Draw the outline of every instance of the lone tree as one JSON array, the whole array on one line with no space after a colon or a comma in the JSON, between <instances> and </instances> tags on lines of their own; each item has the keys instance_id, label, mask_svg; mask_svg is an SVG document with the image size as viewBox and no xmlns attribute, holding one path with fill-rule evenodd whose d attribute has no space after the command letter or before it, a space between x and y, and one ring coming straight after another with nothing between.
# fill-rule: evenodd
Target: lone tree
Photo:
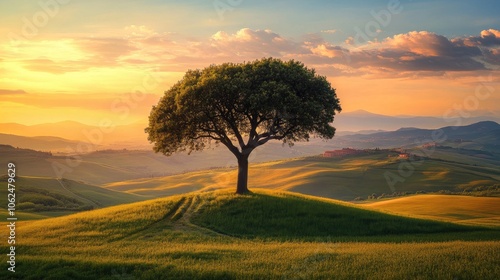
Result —
<instances>
[{"instance_id":1,"label":"lone tree","mask_svg":"<svg viewBox=\"0 0 500 280\"><path fill-rule=\"evenodd\" d=\"M153 106L149 119L149 125L145 130L148 134L149 141L154 144L154 151L163 153L168 156L176 152L202 150L212 143L225 145L236 157L238 162L238 176L236 193L241 194L248 192L248 158L253 150L271 140L279 140L291 146L296 141L308 141L311 134L328 140L334 136L335 128L331 126L336 112L340 112L341 108L335 91L325 77L317 75L313 69L309 69L299 62L293 60L284 62L273 58L265 58L247 63L228 63L210 66L202 70L189 70L182 79L170 88L160 100L157 106Z\"/></svg>"}]
</instances>

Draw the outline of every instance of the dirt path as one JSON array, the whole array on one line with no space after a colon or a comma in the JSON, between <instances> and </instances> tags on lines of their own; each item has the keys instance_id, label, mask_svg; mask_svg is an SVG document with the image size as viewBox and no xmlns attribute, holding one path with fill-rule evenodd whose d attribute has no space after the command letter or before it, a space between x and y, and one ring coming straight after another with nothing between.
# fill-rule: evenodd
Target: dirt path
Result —
<instances>
[{"instance_id":1,"label":"dirt path","mask_svg":"<svg viewBox=\"0 0 500 280\"><path fill-rule=\"evenodd\" d=\"M180 212L178 212L173 216L174 220L173 229L177 230L190 231L195 231L211 236L218 236L231 237L231 236L220 233L204 227L199 226L195 224L191 223L191 218L203 205L203 200L202 202L197 194L193 196L186 199L186 200L180 208Z\"/></svg>"},{"instance_id":2,"label":"dirt path","mask_svg":"<svg viewBox=\"0 0 500 280\"><path fill-rule=\"evenodd\" d=\"M203 206L203 201L196 195L193 196L183 197L166 213L164 217L150 224L139 230L132 233L127 236L124 236L113 241L124 239L133 239L139 236L146 238L150 238L157 235L161 235L164 230L170 230L197 233L207 236L222 236L230 238L234 238L232 236L226 235L198 225L191 223L192 216Z\"/></svg>"}]
</instances>

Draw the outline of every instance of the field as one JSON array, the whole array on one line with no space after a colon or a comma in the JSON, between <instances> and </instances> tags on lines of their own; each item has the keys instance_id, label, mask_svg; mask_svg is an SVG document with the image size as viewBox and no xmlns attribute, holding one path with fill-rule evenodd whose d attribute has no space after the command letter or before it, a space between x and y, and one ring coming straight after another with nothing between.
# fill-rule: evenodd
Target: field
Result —
<instances>
[{"instance_id":1,"label":"field","mask_svg":"<svg viewBox=\"0 0 500 280\"><path fill-rule=\"evenodd\" d=\"M372 150L364 154L338 159L313 156L251 164L250 169L249 185L251 189L267 189L292 192L347 201L369 201L420 193L449 193L488 196L499 195L500 171L495 166L499 160L491 159L479 164L479 158L446 149L434 153L435 158L425 158L413 163L397 158L397 152L385 150L378 151ZM208 191L232 187L236 184L237 173L234 167L216 168L167 176L120 180L121 174L133 169L133 159L137 159L136 165L144 164L141 169L148 170L147 160L152 160L146 152L106 151L87 155L86 160L71 173L82 180L76 180L35 176L39 170L34 170L22 160L26 155L18 155L22 169L18 181L18 209L25 219L36 219L48 216L58 216L75 212L149 199L198 191ZM414 170L391 187L385 175L392 174L399 177L401 166L413 165ZM112 181L107 183L92 185L86 181ZM122 167L114 167L115 173L111 171L113 161L119 162ZM5 189L0 191L0 195L7 193ZM7 177L1 177L4 183ZM109 178L103 179L107 173ZM42 153L37 156L47 156ZM158 164L153 161L152 166ZM0 217L6 216L5 212Z\"/></svg>"},{"instance_id":2,"label":"field","mask_svg":"<svg viewBox=\"0 0 500 280\"><path fill-rule=\"evenodd\" d=\"M414 170L391 188L385 175L390 173L399 176L399 169L407 163L396 158L396 153L387 151L373 151L367 154L339 159L324 158L317 156L267 162L250 165L249 176L249 188L255 187L278 190L286 190L311 195L351 201L358 197L365 199L373 195L380 196L394 193L435 192L443 190L457 191L458 186L489 186L500 183L500 172L497 167L490 163L484 166L475 165L476 158L462 155L461 160L453 161L440 158L429 158L421 159L413 166ZM156 197L176 194L199 190L209 190L234 186L236 182L236 170L220 168L206 171L198 171L164 177L138 179L104 184L105 188L129 193Z\"/></svg>"},{"instance_id":3,"label":"field","mask_svg":"<svg viewBox=\"0 0 500 280\"><path fill-rule=\"evenodd\" d=\"M312 156L250 164L249 186L253 193L243 196L233 195L237 173L232 165L198 171L182 172L180 161L173 175L149 174L147 170L156 172L167 166L177 166L175 157L166 165L163 159L142 151L102 151L85 155L79 166L62 178L37 176L49 170L52 162L64 163L67 158L29 151L18 153L15 163L22 168L16 180L17 214L16 274L0 271L0 279L496 279L500 272L500 210L498 159L477 151L442 148L434 151L432 156L409 161L397 158L398 152L391 150L372 150L360 155L336 159ZM388 173L401 175L401 166L412 166L413 170L392 188L384 175ZM47 165L31 164L38 160L46 161ZM5 219L8 211L4 211L0 218ZM1 181L5 183L8 177L2 176Z\"/></svg>"},{"instance_id":4,"label":"field","mask_svg":"<svg viewBox=\"0 0 500 280\"><path fill-rule=\"evenodd\" d=\"M117 206L47 220L27 221L18 224L18 265L12 279L107 279L339 279L365 278L388 279L491 279L500 273L500 231L494 229L461 225L389 215L349 203L284 192L260 190L246 196L235 196L230 189L221 191L187 194ZM0 275L7 275L5 269Z\"/></svg>"},{"instance_id":5,"label":"field","mask_svg":"<svg viewBox=\"0 0 500 280\"><path fill-rule=\"evenodd\" d=\"M493 226L500 227L500 198L494 197L476 197L452 195L420 195L369 203L365 205L373 209L382 210L393 213L436 220L447 221L465 224L474 225Z\"/></svg>"},{"instance_id":6,"label":"field","mask_svg":"<svg viewBox=\"0 0 500 280\"><path fill-rule=\"evenodd\" d=\"M26 149L20 149L0 144L0 152L2 156L0 163L1 167L12 161L23 168L21 175L27 176L64 178L77 181L83 181L88 184L97 185L126 180L164 176L183 173L190 171L211 169L212 168L229 167L237 165L233 155L224 147L215 147L202 152L194 152L190 155L178 154L168 157L161 154L157 154L150 150L104 150L82 154L77 156L65 154L42 152ZM251 162L262 162L306 154L318 154L326 148L320 147L311 148L302 143L297 144L301 149L284 147L277 143L270 143L269 147L265 147L261 150L256 150L251 157ZM68 146L68 151L76 151L76 146Z\"/></svg>"},{"instance_id":7,"label":"field","mask_svg":"<svg viewBox=\"0 0 500 280\"><path fill-rule=\"evenodd\" d=\"M41 177L20 176L16 178L16 197L17 203L16 208L21 219L39 219L45 217L60 216L82 211L143 200L146 198L131 194L109 190L79 182L66 179L60 179ZM1 188L0 195L7 198L7 188ZM5 176L0 177L0 183L6 184L8 178ZM8 212L5 210L0 214L0 218L5 218Z\"/></svg>"}]
</instances>

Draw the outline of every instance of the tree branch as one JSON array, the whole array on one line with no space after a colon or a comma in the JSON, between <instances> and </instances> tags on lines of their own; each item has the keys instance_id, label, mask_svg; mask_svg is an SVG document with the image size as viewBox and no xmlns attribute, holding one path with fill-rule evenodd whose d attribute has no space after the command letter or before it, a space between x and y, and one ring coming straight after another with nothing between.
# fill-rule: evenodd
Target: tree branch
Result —
<instances>
[{"instance_id":1,"label":"tree branch","mask_svg":"<svg viewBox=\"0 0 500 280\"><path fill-rule=\"evenodd\" d=\"M229 126L233 132L233 133L237 139L238 143L242 149L246 146L243 139L241 135L236 126L236 121L230 112L231 111L225 111L218 105L220 104L216 104L215 106L217 110L220 114L221 116L226 122Z\"/></svg>"},{"instance_id":2,"label":"tree branch","mask_svg":"<svg viewBox=\"0 0 500 280\"><path fill-rule=\"evenodd\" d=\"M205 135L198 135L195 137L191 137L191 139L196 140L203 138L209 138L213 139L217 141L222 141L222 138L213 136L214 135L207 134Z\"/></svg>"}]
</instances>

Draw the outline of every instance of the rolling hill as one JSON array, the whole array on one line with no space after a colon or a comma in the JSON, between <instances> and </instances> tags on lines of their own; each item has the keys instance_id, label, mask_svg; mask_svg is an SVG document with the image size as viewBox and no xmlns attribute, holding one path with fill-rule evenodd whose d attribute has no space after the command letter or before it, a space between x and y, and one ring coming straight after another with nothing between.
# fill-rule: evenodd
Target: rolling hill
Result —
<instances>
[{"instance_id":1,"label":"rolling hill","mask_svg":"<svg viewBox=\"0 0 500 280\"><path fill-rule=\"evenodd\" d=\"M81 211L100 208L143 200L146 198L136 195L118 192L66 179L58 179L43 177L25 177L18 176L15 183L16 189L16 209L20 211L21 218L26 219L36 219L46 217L63 215ZM7 188L0 189L0 195L7 196ZM1 176L0 181L6 184L7 180L7 176ZM2 211L1 217L7 217L7 211Z\"/></svg>"},{"instance_id":2,"label":"rolling hill","mask_svg":"<svg viewBox=\"0 0 500 280\"><path fill-rule=\"evenodd\" d=\"M421 159L415 166L413 172L392 187L387 182L388 173L398 175L401 166L406 166L410 162L396 158L398 153L393 151L382 150L367 152L363 154L339 159L325 158L319 156L252 164L249 170L249 185L250 189L257 186L261 188L291 191L311 195L344 200L353 200L358 197L365 199L369 196L377 197L394 193L438 192L442 190L457 191L467 186L488 186L500 183L500 171L498 167L499 161L493 161L488 165L479 166L475 163L468 163L468 159L477 160L472 156L461 155L460 161L453 161L430 158ZM233 168L192 172L164 177L139 179L105 184L103 187L119 191L150 196L160 196L178 194L198 190L209 190L234 186L237 178L237 171Z\"/></svg>"},{"instance_id":3,"label":"rolling hill","mask_svg":"<svg viewBox=\"0 0 500 280\"><path fill-rule=\"evenodd\" d=\"M181 153L168 157L153 152L149 150L131 150L121 149L92 151L99 147L91 145L89 150L87 145L68 140L43 137L30 138L15 136L7 136L20 145L29 142L29 146L48 147L56 142L58 147L62 144L70 154L43 154L35 151L31 153L25 149L16 149L7 145L0 145L0 164L5 164L10 161L15 162L23 167L24 176L61 177L97 185L132 179L157 177L182 173L191 171L236 166L236 161L234 157L226 148L221 146L188 155ZM500 153L500 125L494 122L481 122L470 125L458 127L445 127L440 130L432 130L409 128L396 131L365 134L339 136L328 142L324 142L319 139L313 139L309 142L295 144L292 148L283 146L277 142L271 142L255 150L249 160L254 163L322 154L326 150L338 149L344 147L363 148L397 148L401 147L414 153L425 152L425 156L446 161L464 162L481 166L495 167L499 165ZM446 140L437 142L435 148L427 149L422 149L423 144L433 143L432 136L437 132L440 139L446 138ZM90 153L75 155L78 150Z\"/></svg>"},{"instance_id":4,"label":"rolling hill","mask_svg":"<svg viewBox=\"0 0 500 280\"><path fill-rule=\"evenodd\" d=\"M7 145L0 145L0 164L5 165L9 162L14 162L23 168L23 175L45 177L63 177L96 185L138 178L147 178L184 173L190 171L233 166L237 164L234 156L225 148L219 147L201 152L194 152L190 155L178 154L168 157L146 150L102 150L80 155L64 155L25 149L20 149ZM253 153L251 157L252 162L261 162L278 159L295 157L322 151L326 149L325 147L308 148L305 144L297 144L295 148L282 147L280 143L269 143L268 153L258 150ZM303 149L296 148L303 145ZM7 171L0 170L0 174Z\"/></svg>"},{"instance_id":5,"label":"rolling hill","mask_svg":"<svg viewBox=\"0 0 500 280\"><path fill-rule=\"evenodd\" d=\"M393 186L388 184L387 174L399 176L401 167L407 166L407 161L396 158L399 152L390 150L371 151L363 154L340 159L332 159L315 156L251 164L249 186L292 191L312 195L345 200L352 200L358 197L364 199L373 195L380 196L396 193L434 192L445 190L454 192L469 186L486 186L500 184L499 158L492 152L438 146L429 151L429 156L416 161L411 165L414 169ZM209 158L204 154L193 154L186 163L184 154L167 157L148 151L109 150L80 155L79 162L70 157L5 146L0 146L0 151L3 156L0 160L1 166L13 161L19 168L19 176L63 178L103 187L113 190L154 197L184 193L197 190L229 187L235 185L236 171L229 152L219 156L214 150ZM218 168L213 165L227 155L227 166ZM206 170L188 172L194 168ZM406 150L418 152L419 148Z\"/></svg>"},{"instance_id":6,"label":"rolling hill","mask_svg":"<svg viewBox=\"0 0 500 280\"><path fill-rule=\"evenodd\" d=\"M401 215L408 215L414 217L452 222L472 225L495 226L500 227L500 198L496 197L477 197L454 195L418 195L414 196L393 199L363 204L369 208Z\"/></svg>"},{"instance_id":7,"label":"rolling hill","mask_svg":"<svg viewBox=\"0 0 500 280\"><path fill-rule=\"evenodd\" d=\"M498 230L396 216L360 208L352 204L283 192L259 191L243 196L234 195L231 190L188 194L118 206L41 221L23 222L19 224L18 233L23 260L16 267L18 272L8 275L14 279L39 279L48 276L60 279L127 279L280 279L299 276L308 279L394 278L405 279L417 275L423 278L454 278L459 277L489 279L500 272L497 266L500 234ZM468 265L463 267L461 259L467 259ZM8 271L2 270L0 276L7 275ZM441 266L439 270L434 269L437 263Z\"/></svg>"}]
</instances>

